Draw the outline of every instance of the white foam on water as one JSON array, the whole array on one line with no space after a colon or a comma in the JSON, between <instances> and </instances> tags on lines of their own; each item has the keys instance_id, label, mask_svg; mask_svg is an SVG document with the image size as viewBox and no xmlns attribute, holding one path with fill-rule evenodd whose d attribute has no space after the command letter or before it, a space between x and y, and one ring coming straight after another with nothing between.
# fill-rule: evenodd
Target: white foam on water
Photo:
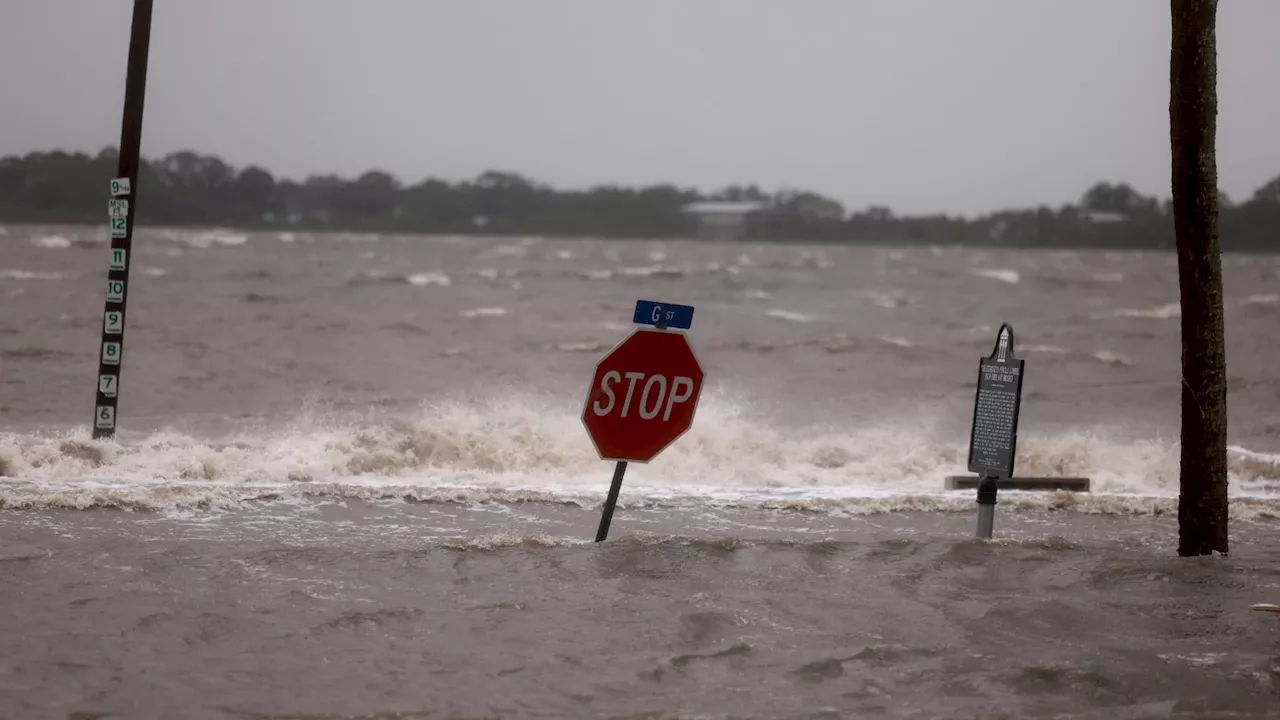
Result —
<instances>
[{"instance_id":1,"label":"white foam on water","mask_svg":"<svg viewBox=\"0 0 1280 720\"><path fill-rule=\"evenodd\" d=\"M776 308L765 311L764 315L767 317L793 322L805 324L810 323L817 319L816 315Z\"/></svg>"},{"instance_id":2,"label":"white foam on water","mask_svg":"<svg viewBox=\"0 0 1280 720\"><path fill-rule=\"evenodd\" d=\"M485 268L475 271L476 276L486 280L496 280L499 276L499 271L495 268Z\"/></svg>"},{"instance_id":3,"label":"white foam on water","mask_svg":"<svg viewBox=\"0 0 1280 720\"><path fill-rule=\"evenodd\" d=\"M1242 304L1248 305L1253 304L1273 304L1280 303L1280 294L1255 294L1243 299Z\"/></svg>"},{"instance_id":4,"label":"white foam on water","mask_svg":"<svg viewBox=\"0 0 1280 720\"><path fill-rule=\"evenodd\" d=\"M1141 309L1129 308L1120 308L1104 313L1093 314L1089 317L1094 320L1112 318L1155 319L1172 319L1181 317L1181 310L1180 303L1174 302L1150 308Z\"/></svg>"},{"instance_id":5,"label":"white foam on water","mask_svg":"<svg viewBox=\"0 0 1280 720\"><path fill-rule=\"evenodd\" d=\"M1090 278L1096 282L1101 282L1116 283L1124 281L1125 277L1123 273L1117 272L1102 272L1092 274Z\"/></svg>"},{"instance_id":6,"label":"white foam on water","mask_svg":"<svg viewBox=\"0 0 1280 720\"><path fill-rule=\"evenodd\" d=\"M326 235L326 237L339 242L362 243L371 243L376 242L382 239L382 235L375 233L362 233L343 232Z\"/></svg>"},{"instance_id":7,"label":"white foam on water","mask_svg":"<svg viewBox=\"0 0 1280 720\"><path fill-rule=\"evenodd\" d=\"M767 291L756 289L750 289L744 292L744 296L746 299L757 300L767 300L772 299L772 295Z\"/></svg>"},{"instance_id":8,"label":"white foam on water","mask_svg":"<svg viewBox=\"0 0 1280 720\"><path fill-rule=\"evenodd\" d=\"M609 464L600 460L580 421L581 405L563 398L528 395L483 401L426 404L412 417L391 421L305 415L266 433L258 429L215 442L168 431L128 443L94 441L84 429L65 433L0 434L0 469L12 479L0 480L0 508L105 506L134 508L223 507L246 501L284 501L311 496L449 502L541 501L597 504L608 486ZM964 439L938 440L930 431L930 418L905 418L862 429L820 426L783 432L756 421L750 408L713 393L702 399L693 428L650 464L634 464L628 471L625 503L697 507L706 504L860 513L894 510L972 511L972 494L942 491L946 475L967 474ZM1019 475L1092 477L1092 494L1009 493L1000 500L1021 507L1044 507L1106 513L1170 513L1178 491L1178 445L1163 441L1115 442L1099 432L1020 437L1018 461ZM1229 452L1233 511L1280 519L1280 457L1232 447Z\"/></svg>"},{"instance_id":9,"label":"white foam on water","mask_svg":"<svg viewBox=\"0 0 1280 720\"><path fill-rule=\"evenodd\" d=\"M1106 364L1122 366L1133 366L1133 360L1126 355L1113 351L1104 349L1096 351L1092 354L1093 357Z\"/></svg>"},{"instance_id":10,"label":"white foam on water","mask_svg":"<svg viewBox=\"0 0 1280 720\"><path fill-rule=\"evenodd\" d=\"M812 251L806 250L801 252L799 257L793 263L794 267L807 268L828 269L833 267L833 263L827 258L824 252L820 251Z\"/></svg>"},{"instance_id":11,"label":"white foam on water","mask_svg":"<svg viewBox=\"0 0 1280 720\"><path fill-rule=\"evenodd\" d=\"M502 307L483 307L463 311L459 314L465 318L493 317L502 316L509 314L509 309Z\"/></svg>"},{"instance_id":12,"label":"white foam on water","mask_svg":"<svg viewBox=\"0 0 1280 720\"><path fill-rule=\"evenodd\" d=\"M582 270L577 274L589 280L607 280L612 278L614 274L612 270L606 269Z\"/></svg>"},{"instance_id":13,"label":"white foam on water","mask_svg":"<svg viewBox=\"0 0 1280 720\"><path fill-rule=\"evenodd\" d=\"M685 269L660 265L653 265L649 266L627 267L618 268L616 274L628 277L682 277L688 273Z\"/></svg>"},{"instance_id":14,"label":"white foam on water","mask_svg":"<svg viewBox=\"0 0 1280 720\"><path fill-rule=\"evenodd\" d=\"M156 277L160 277L166 275L166 271L164 269L156 267L142 267L142 273L147 276Z\"/></svg>"},{"instance_id":15,"label":"white foam on water","mask_svg":"<svg viewBox=\"0 0 1280 720\"><path fill-rule=\"evenodd\" d=\"M9 269L0 269L0 279L15 280L57 280L64 279L68 276L62 273L54 272L32 271L20 269Z\"/></svg>"},{"instance_id":16,"label":"white foam on water","mask_svg":"<svg viewBox=\"0 0 1280 720\"><path fill-rule=\"evenodd\" d=\"M999 269L975 268L970 270L970 274L980 277L996 280L1010 284L1018 284L1020 281L1020 275L1018 271L1014 269Z\"/></svg>"},{"instance_id":17,"label":"white foam on water","mask_svg":"<svg viewBox=\"0 0 1280 720\"><path fill-rule=\"evenodd\" d=\"M598 352L609 349L610 344L596 341L583 341L579 342L564 342L555 344L554 348L561 351L568 352Z\"/></svg>"},{"instance_id":18,"label":"white foam on water","mask_svg":"<svg viewBox=\"0 0 1280 720\"><path fill-rule=\"evenodd\" d=\"M291 232L280 232L275 235L277 240L284 243L291 243L295 242L297 238L295 234Z\"/></svg>"},{"instance_id":19,"label":"white foam on water","mask_svg":"<svg viewBox=\"0 0 1280 720\"><path fill-rule=\"evenodd\" d=\"M525 257L527 254L527 243L520 245L506 245L498 246L485 253L485 256L496 256Z\"/></svg>"},{"instance_id":20,"label":"white foam on water","mask_svg":"<svg viewBox=\"0 0 1280 720\"><path fill-rule=\"evenodd\" d=\"M567 261L575 259L575 254L570 250L563 249L555 251L553 255L554 258L558 260Z\"/></svg>"},{"instance_id":21,"label":"white foam on water","mask_svg":"<svg viewBox=\"0 0 1280 720\"><path fill-rule=\"evenodd\" d=\"M199 232L179 232L175 238L177 242L201 249L207 249L215 245L222 246L237 246L245 244L248 240L247 234L220 229Z\"/></svg>"},{"instance_id":22,"label":"white foam on water","mask_svg":"<svg viewBox=\"0 0 1280 720\"><path fill-rule=\"evenodd\" d=\"M0 226L0 237L5 237L8 235L8 231L6 227L2 226Z\"/></svg>"},{"instance_id":23,"label":"white foam on water","mask_svg":"<svg viewBox=\"0 0 1280 720\"><path fill-rule=\"evenodd\" d=\"M1068 349L1057 346L1049 345L1034 344L1030 345L1019 345L1017 348L1018 351L1026 353L1064 354L1071 352Z\"/></svg>"},{"instance_id":24,"label":"white foam on water","mask_svg":"<svg viewBox=\"0 0 1280 720\"><path fill-rule=\"evenodd\" d=\"M64 249L72 246L72 241L61 235L44 235L33 238L31 242L34 246L47 249Z\"/></svg>"},{"instance_id":25,"label":"white foam on water","mask_svg":"<svg viewBox=\"0 0 1280 720\"><path fill-rule=\"evenodd\" d=\"M888 309L893 309L905 306L909 302L905 296L898 292L867 291L863 291L858 294L868 300L876 306Z\"/></svg>"},{"instance_id":26,"label":"white foam on water","mask_svg":"<svg viewBox=\"0 0 1280 720\"><path fill-rule=\"evenodd\" d=\"M876 339L887 344L905 348L911 348L915 345L903 337L887 336L881 335L876 337Z\"/></svg>"},{"instance_id":27,"label":"white foam on water","mask_svg":"<svg viewBox=\"0 0 1280 720\"><path fill-rule=\"evenodd\" d=\"M435 286L444 287L449 287L451 284L451 279L447 274L439 272L427 272L414 274L407 277L409 284L419 287Z\"/></svg>"}]
</instances>

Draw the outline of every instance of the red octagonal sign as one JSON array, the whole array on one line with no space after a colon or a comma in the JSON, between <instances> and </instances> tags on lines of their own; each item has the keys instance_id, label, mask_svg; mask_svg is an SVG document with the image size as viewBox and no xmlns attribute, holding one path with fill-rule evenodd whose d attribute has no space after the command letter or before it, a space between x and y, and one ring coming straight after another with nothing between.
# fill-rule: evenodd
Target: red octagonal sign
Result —
<instances>
[{"instance_id":1,"label":"red octagonal sign","mask_svg":"<svg viewBox=\"0 0 1280 720\"><path fill-rule=\"evenodd\" d=\"M647 463L691 427L701 389L704 375L685 334L642 328L638 328L598 363L583 410L583 421L601 457L607 460Z\"/></svg>"}]
</instances>

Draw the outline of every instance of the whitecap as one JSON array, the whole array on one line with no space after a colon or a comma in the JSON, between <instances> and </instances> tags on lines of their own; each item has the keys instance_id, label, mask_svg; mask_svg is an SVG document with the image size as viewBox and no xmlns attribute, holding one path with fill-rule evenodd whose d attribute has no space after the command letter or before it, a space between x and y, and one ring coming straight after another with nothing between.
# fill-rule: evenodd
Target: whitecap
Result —
<instances>
[{"instance_id":1,"label":"whitecap","mask_svg":"<svg viewBox=\"0 0 1280 720\"><path fill-rule=\"evenodd\" d=\"M865 291L858 294L867 299L873 304L882 308L891 309L902 307L908 304L908 300L899 293L889 293L877 291Z\"/></svg>"},{"instance_id":2,"label":"whitecap","mask_svg":"<svg viewBox=\"0 0 1280 720\"><path fill-rule=\"evenodd\" d=\"M794 266L802 268L808 268L827 269L833 267L833 263L820 251L802 251L799 257L794 262Z\"/></svg>"},{"instance_id":3,"label":"whitecap","mask_svg":"<svg viewBox=\"0 0 1280 720\"><path fill-rule=\"evenodd\" d=\"M1280 294L1256 294L1248 297L1243 300L1243 304L1247 305L1254 304L1271 304L1280 303Z\"/></svg>"},{"instance_id":4,"label":"whitecap","mask_svg":"<svg viewBox=\"0 0 1280 720\"><path fill-rule=\"evenodd\" d=\"M624 276L635 277L680 277L686 275L685 271L679 268L659 265L651 265L653 266L631 267L625 267L618 270L618 273Z\"/></svg>"},{"instance_id":5,"label":"whitecap","mask_svg":"<svg viewBox=\"0 0 1280 720\"><path fill-rule=\"evenodd\" d=\"M176 238L178 242L202 249L207 249L214 245L227 246L237 246L245 244L248 240L248 236L242 233L238 233L225 230L211 230L197 233L182 233Z\"/></svg>"},{"instance_id":6,"label":"whitecap","mask_svg":"<svg viewBox=\"0 0 1280 720\"><path fill-rule=\"evenodd\" d=\"M37 247L48 249L64 249L72 246L72 241L61 235L44 235L32 239L31 243Z\"/></svg>"},{"instance_id":7,"label":"whitecap","mask_svg":"<svg viewBox=\"0 0 1280 720\"><path fill-rule=\"evenodd\" d=\"M1127 356L1117 352L1109 350L1098 350L1093 353L1093 357L1100 361L1111 365L1126 366L1131 366L1135 363Z\"/></svg>"},{"instance_id":8,"label":"whitecap","mask_svg":"<svg viewBox=\"0 0 1280 720\"><path fill-rule=\"evenodd\" d=\"M20 269L0 269L0 279L23 280L57 280L64 279L66 275L56 272L52 272L32 271Z\"/></svg>"},{"instance_id":9,"label":"whitecap","mask_svg":"<svg viewBox=\"0 0 1280 720\"><path fill-rule=\"evenodd\" d=\"M1020 275L1018 271L1013 269L998 269L976 268L970 270L970 274L980 277L999 281L1011 284L1018 284L1020 281Z\"/></svg>"},{"instance_id":10,"label":"whitecap","mask_svg":"<svg viewBox=\"0 0 1280 720\"><path fill-rule=\"evenodd\" d=\"M764 315L768 317L792 322L803 323L810 323L817 319L816 315L776 308L765 311Z\"/></svg>"},{"instance_id":11,"label":"whitecap","mask_svg":"<svg viewBox=\"0 0 1280 720\"><path fill-rule=\"evenodd\" d=\"M520 245L502 245L491 249L487 254L491 256L504 256L523 257L527 255L527 247Z\"/></svg>"},{"instance_id":12,"label":"whitecap","mask_svg":"<svg viewBox=\"0 0 1280 720\"><path fill-rule=\"evenodd\" d=\"M555 344L555 349L566 352L596 352L607 349L609 346L604 343L592 341L585 341L581 342L566 342Z\"/></svg>"},{"instance_id":13,"label":"whitecap","mask_svg":"<svg viewBox=\"0 0 1280 720\"><path fill-rule=\"evenodd\" d=\"M1122 308L1103 313L1092 314L1090 318L1095 320L1109 318L1154 319L1169 319L1182 317L1180 303L1175 302L1159 306L1144 309Z\"/></svg>"},{"instance_id":14,"label":"whitecap","mask_svg":"<svg viewBox=\"0 0 1280 720\"><path fill-rule=\"evenodd\" d=\"M915 346L907 339L901 337L880 335L875 338L882 342L904 348L911 348Z\"/></svg>"},{"instance_id":15,"label":"whitecap","mask_svg":"<svg viewBox=\"0 0 1280 720\"><path fill-rule=\"evenodd\" d=\"M502 307L482 307L464 311L460 313L463 318L491 317L501 316L509 314L509 310Z\"/></svg>"},{"instance_id":16,"label":"whitecap","mask_svg":"<svg viewBox=\"0 0 1280 720\"><path fill-rule=\"evenodd\" d=\"M443 287L449 287L451 284L451 280L447 274L436 272L427 272L410 275L407 279L410 284L419 287L436 286Z\"/></svg>"},{"instance_id":17,"label":"whitecap","mask_svg":"<svg viewBox=\"0 0 1280 720\"><path fill-rule=\"evenodd\" d=\"M1034 344L1030 345L1019 345L1015 350L1028 353L1065 354L1070 352L1068 349L1052 345L1041 345Z\"/></svg>"}]
</instances>

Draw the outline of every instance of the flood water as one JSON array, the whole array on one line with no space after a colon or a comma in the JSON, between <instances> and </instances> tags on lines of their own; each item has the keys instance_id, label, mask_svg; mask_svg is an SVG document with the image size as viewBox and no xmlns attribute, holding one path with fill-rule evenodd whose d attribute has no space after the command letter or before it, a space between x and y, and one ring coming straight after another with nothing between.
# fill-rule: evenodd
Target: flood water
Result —
<instances>
[{"instance_id":1,"label":"flood water","mask_svg":"<svg viewBox=\"0 0 1280 720\"><path fill-rule=\"evenodd\" d=\"M1225 256L1230 406L1232 555L1177 559L1179 344L1174 254L532 238L431 237L143 229L135 239L117 440L89 439L107 260L106 239L99 228L9 226L0 233L0 476L0 718L384 718L1270 717L1280 708L1280 616L1247 611L1250 604L1280 600L1280 256ZM591 543L612 467L599 460L578 416L595 363L629 331L632 304L641 297L697 306L690 338L707 376L694 427L651 464L630 467L608 543ZM963 473L978 358L991 352L1000 322L1012 323L1026 364L1017 474L1090 476L1092 493L1000 493L994 542L973 541L973 492L943 490L945 476Z\"/></svg>"}]
</instances>

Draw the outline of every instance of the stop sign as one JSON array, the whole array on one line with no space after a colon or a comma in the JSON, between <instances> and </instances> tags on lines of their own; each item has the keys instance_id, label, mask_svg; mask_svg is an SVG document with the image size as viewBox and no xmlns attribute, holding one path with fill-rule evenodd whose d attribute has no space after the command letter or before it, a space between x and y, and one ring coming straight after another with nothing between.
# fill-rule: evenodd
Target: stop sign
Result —
<instances>
[{"instance_id":1,"label":"stop sign","mask_svg":"<svg viewBox=\"0 0 1280 720\"><path fill-rule=\"evenodd\" d=\"M640 462L648 462L691 427L702 384L703 372L684 334L659 330L638 328L598 363L583 410L583 421L601 457L606 460Z\"/></svg>"}]
</instances>

